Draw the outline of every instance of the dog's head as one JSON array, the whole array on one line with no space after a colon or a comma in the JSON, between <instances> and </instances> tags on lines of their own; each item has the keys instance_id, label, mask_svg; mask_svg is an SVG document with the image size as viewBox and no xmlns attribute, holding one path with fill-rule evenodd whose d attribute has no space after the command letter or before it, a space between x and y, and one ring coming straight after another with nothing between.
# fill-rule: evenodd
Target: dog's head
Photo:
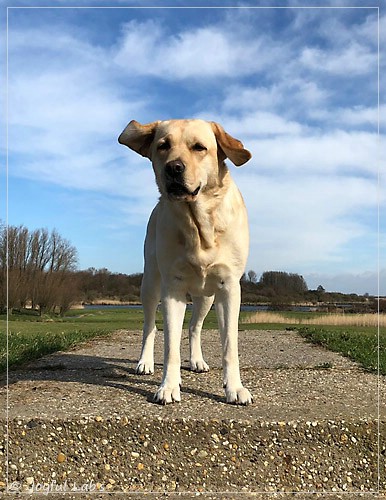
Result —
<instances>
[{"instance_id":1,"label":"dog's head","mask_svg":"<svg viewBox=\"0 0 386 500\"><path fill-rule=\"evenodd\" d=\"M127 146L141 155L150 159L153 165L157 183L161 194L172 200L187 201L194 201L202 191L218 185L224 160L228 158L237 166L244 164L251 158L250 152L244 148L242 143L225 132L223 128L217 123L200 120L178 120L158 121L143 125L133 120L127 126L118 138L119 142Z\"/></svg>"}]
</instances>

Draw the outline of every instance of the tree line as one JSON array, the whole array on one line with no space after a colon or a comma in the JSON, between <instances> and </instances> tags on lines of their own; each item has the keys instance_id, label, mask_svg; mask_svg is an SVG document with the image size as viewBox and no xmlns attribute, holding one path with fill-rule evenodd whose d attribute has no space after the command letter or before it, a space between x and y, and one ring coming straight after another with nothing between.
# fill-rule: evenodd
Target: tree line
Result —
<instances>
[{"instance_id":1,"label":"tree line","mask_svg":"<svg viewBox=\"0 0 386 500\"><path fill-rule=\"evenodd\" d=\"M258 281L256 272L251 269L248 273L243 275L241 282L244 302L248 301L247 294L252 302L257 302L260 295L260 301L265 301L269 298L277 297L281 300L286 299L297 300L301 300L309 289L303 277L297 274L278 271L268 271L263 273Z\"/></svg>"},{"instance_id":2,"label":"tree line","mask_svg":"<svg viewBox=\"0 0 386 500\"><path fill-rule=\"evenodd\" d=\"M321 284L314 290L309 289L305 280L301 275L294 273L290 273L279 271L272 271L264 272L259 280L255 271L251 270L244 274L241 281L242 299L243 304L253 304L260 303L269 304L271 309L287 309L289 305L303 303L317 305L327 310L334 310L337 304L351 304L351 308L345 308L346 312L375 312L378 307L378 303L374 297L370 297L368 293L363 296L354 293L350 294L346 294L338 292L327 292ZM386 307L385 301L380 301L380 310L383 311Z\"/></svg>"},{"instance_id":3,"label":"tree line","mask_svg":"<svg viewBox=\"0 0 386 500\"><path fill-rule=\"evenodd\" d=\"M85 303L92 303L97 301L110 300L119 301L125 303L138 303L140 300L140 289L143 275L139 273L129 275L121 273L113 273L105 268L100 269L91 268L77 272L79 294L81 301Z\"/></svg>"},{"instance_id":4,"label":"tree line","mask_svg":"<svg viewBox=\"0 0 386 500\"><path fill-rule=\"evenodd\" d=\"M24 226L7 226L0 224L0 311L4 311L8 305L9 311L29 307L41 313L52 312L64 314L72 304L111 301L126 303L139 303L142 273L130 274L114 273L105 268L99 269L91 268L84 270L77 270L77 249L55 230L39 229L31 231ZM250 270L241 278L242 302L252 304L261 303L270 304L272 308L283 308L293 303L306 302L310 303L333 302L363 302L366 298L355 294L327 293L321 284L316 290L309 290L306 281L298 274L279 271L266 271L259 277L255 271Z\"/></svg>"},{"instance_id":5,"label":"tree line","mask_svg":"<svg viewBox=\"0 0 386 500\"><path fill-rule=\"evenodd\" d=\"M55 230L49 231L45 228L30 230L23 225L17 226L7 226L0 222L0 312L4 312L8 308L10 313L27 307L37 311L41 315L48 312L56 312L62 315L75 303L91 303L95 301L112 300L124 302L138 302L140 298L140 289L142 274L129 275L118 273L112 273L104 268L99 270L92 268L80 272L77 268L77 250L68 240L64 238Z\"/></svg>"}]
</instances>

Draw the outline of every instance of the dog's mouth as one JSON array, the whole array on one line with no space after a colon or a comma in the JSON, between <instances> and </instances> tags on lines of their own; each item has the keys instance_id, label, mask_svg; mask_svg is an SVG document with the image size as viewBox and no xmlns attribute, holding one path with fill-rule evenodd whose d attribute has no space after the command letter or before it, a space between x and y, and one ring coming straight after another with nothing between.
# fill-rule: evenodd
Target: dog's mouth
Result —
<instances>
[{"instance_id":1,"label":"dog's mouth","mask_svg":"<svg viewBox=\"0 0 386 500\"><path fill-rule=\"evenodd\" d=\"M167 193L170 199L177 200L192 201L196 198L200 191L201 185L198 186L194 191L190 191L185 185L177 182L173 182L167 186Z\"/></svg>"}]
</instances>

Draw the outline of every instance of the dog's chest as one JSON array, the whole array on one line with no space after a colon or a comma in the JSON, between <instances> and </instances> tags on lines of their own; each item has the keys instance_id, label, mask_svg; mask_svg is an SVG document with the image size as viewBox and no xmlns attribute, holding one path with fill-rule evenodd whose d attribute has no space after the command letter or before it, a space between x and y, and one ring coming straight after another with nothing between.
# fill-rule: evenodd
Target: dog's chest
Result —
<instances>
[{"instance_id":1,"label":"dog's chest","mask_svg":"<svg viewBox=\"0 0 386 500\"><path fill-rule=\"evenodd\" d=\"M225 201L215 207L209 204L209 208L202 199L200 203L192 204L170 205L165 202L161 206L161 212L157 229L157 257L159 268L167 285L184 293L188 293L199 296L203 295L210 296L236 279L244 267L246 252L242 243L246 225L243 220L238 222L237 210L228 207ZM232 227L238 227L238 235L236 238Z\"/></svg>"},{"instance_id":2,"label":"dog's chest","mask_svg":"<svg viewBox=\"0 0 386 500\"><path fill-rule=\"evenodd\" d=\"M216 293L220 289L224 287L231 274L230 268L224 263L214 261L208 264L204 261L190 260L185 256L181 256L175 264L174 271L174 285L193 295L205 295L210 296Z\"/></svg>"}]
</instances>

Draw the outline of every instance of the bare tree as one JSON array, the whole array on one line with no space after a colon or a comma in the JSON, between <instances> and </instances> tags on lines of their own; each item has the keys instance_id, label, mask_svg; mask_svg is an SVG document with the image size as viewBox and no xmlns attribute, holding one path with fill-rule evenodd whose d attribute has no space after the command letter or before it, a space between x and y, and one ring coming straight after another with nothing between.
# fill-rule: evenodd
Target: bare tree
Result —
<instances>
[{"instance_id":1,"label":"bare tree","mask_svg":"<svg viewBox=\"0 0 386 500\"><path fill-rule=\"evenodd\" d=\"M3 223L0 227L0 307L5 305L8 297L8 308L24 307L29 300L32 304L32 308L38 306L41 313L47 310L57 307L64 309L68 307L71 293L75 296L76 292L69 284L65 294L63 291L64 283L75 282L68 279L68 275L76 269L77 259L77 253L75 248L54 229L50 234L47 229L38 229L31 232L24 226L9 226L7 229ZM65 301L62 306L61 301Z\"/></svg>"}]
</instances>

